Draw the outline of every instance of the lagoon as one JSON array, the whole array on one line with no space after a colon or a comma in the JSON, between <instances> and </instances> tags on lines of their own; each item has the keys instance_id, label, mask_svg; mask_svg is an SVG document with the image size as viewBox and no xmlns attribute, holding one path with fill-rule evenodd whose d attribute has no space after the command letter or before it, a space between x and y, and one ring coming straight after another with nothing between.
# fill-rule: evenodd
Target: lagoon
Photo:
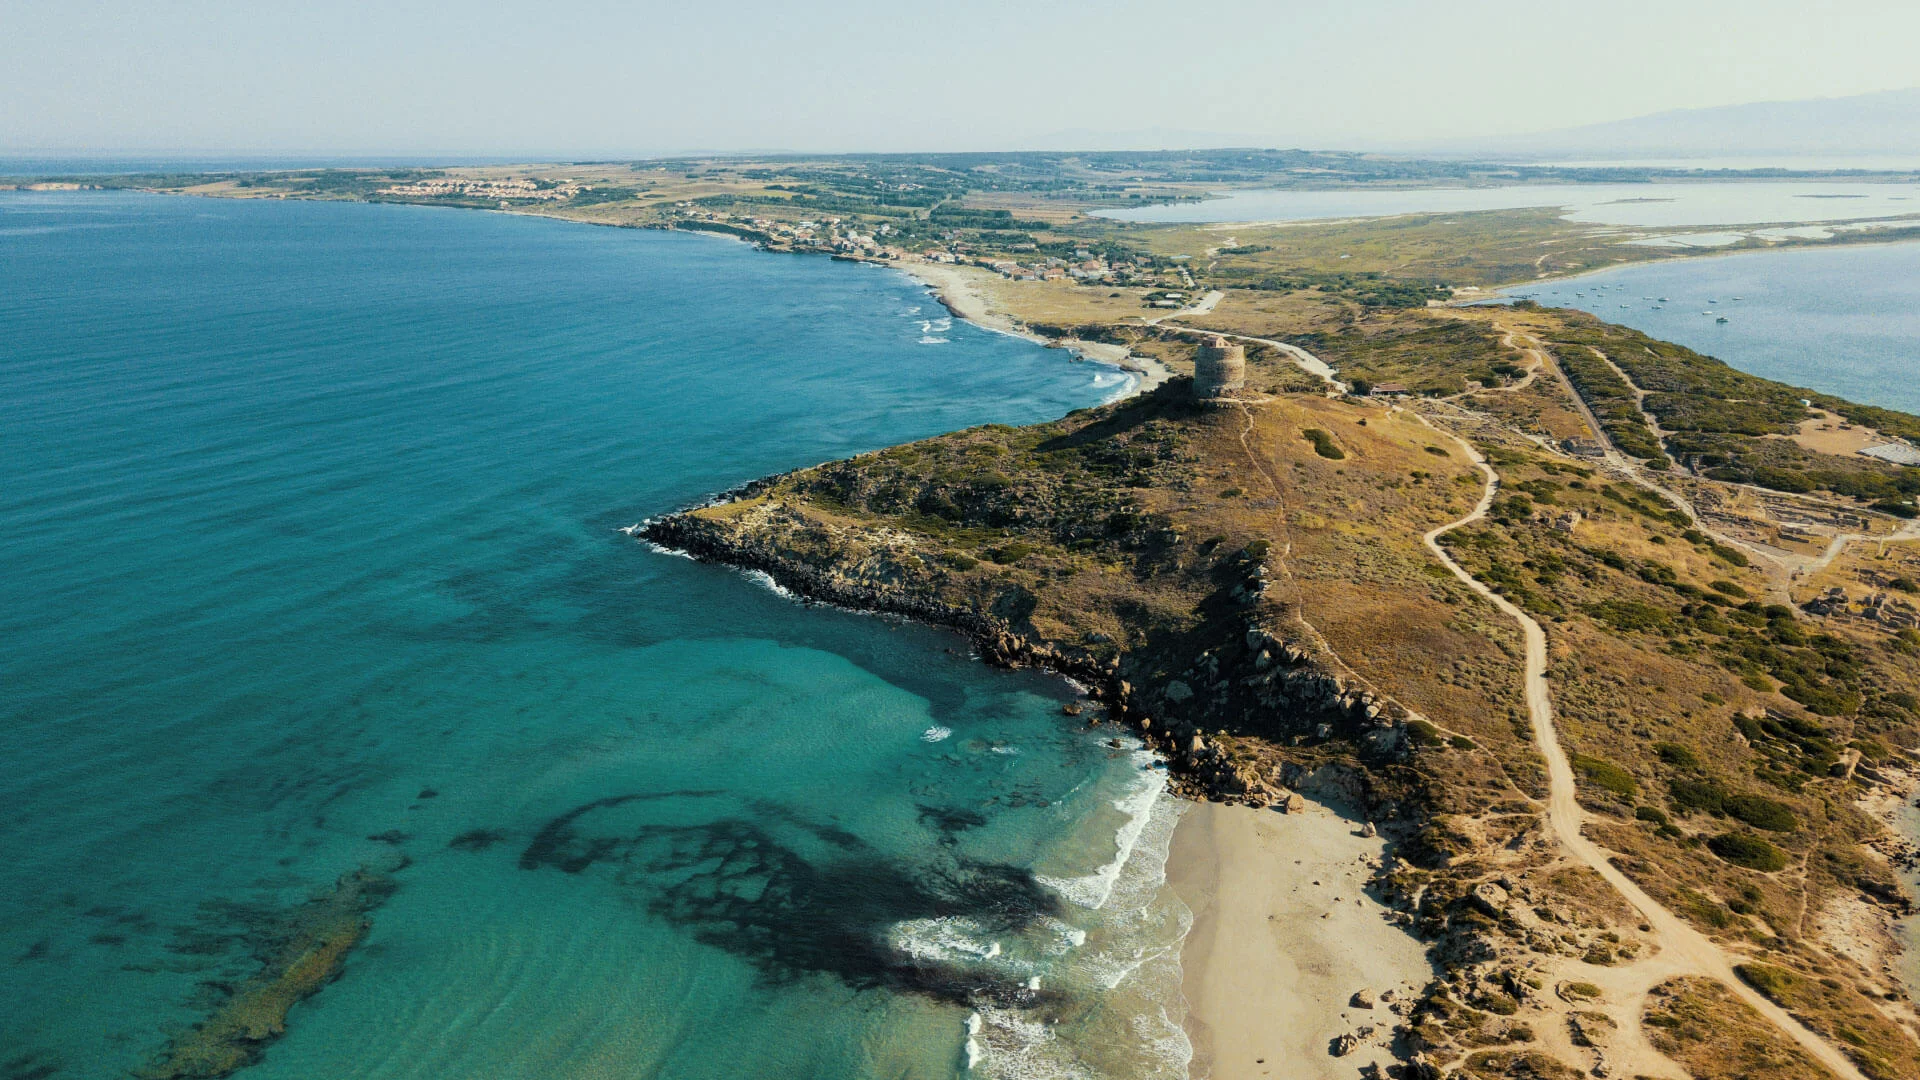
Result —
<instances>
[{"instance_id":1,"label":"lagoon","mask_svg":"<svg viewBox=\"0 0 1920 1080\"><path fill-rule=\"evenodd\" d=\"M1506 290L1508 295L1533 298L1544 305L1575 307L1718 358L1746 372L1868 403L1920 413L1920 244L1903 243L1740 253L1636 265Z\"/></svg>"},{"instance_id":2,"label":"lagoon","mask_svg":"<svg viewBox=\"0 0 1920 1080\"><path fill-rule=\"evenodd\" d=\"M1098 212L1116 220L1158 223L1290 222L1423 213L1452 213L1535 207L1565 207L1568 220L1611 225L1657 228L1868 219L1920 214L1920 183L1764 181L1728 182L1703 181L1679 183L1540 185L1468 188L1305 190L1301 189L1238 191L1217 199Z\"/></svg>"}]
</instances>

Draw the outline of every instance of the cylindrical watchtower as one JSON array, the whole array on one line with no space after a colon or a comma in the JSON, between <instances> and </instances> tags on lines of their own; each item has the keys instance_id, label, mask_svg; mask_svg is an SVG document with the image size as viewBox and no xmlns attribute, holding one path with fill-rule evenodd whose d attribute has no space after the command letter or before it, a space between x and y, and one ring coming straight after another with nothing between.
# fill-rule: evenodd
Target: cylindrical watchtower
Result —
<instances>
[{"instance_id":1,"label":"cylindrical watchtower","mask_svg":"<svg viewBox=\"0 0 1920 1080\"><path fill-rule=\"evenodd\" d=\"M1195 357L1194 396L1202 400L1214 400L1231 395L1245 389L1245 350L1243 346L1229 343L1227 339L1217 335L1209 338L1199 349Z\"/></svg>"}]
</instances>

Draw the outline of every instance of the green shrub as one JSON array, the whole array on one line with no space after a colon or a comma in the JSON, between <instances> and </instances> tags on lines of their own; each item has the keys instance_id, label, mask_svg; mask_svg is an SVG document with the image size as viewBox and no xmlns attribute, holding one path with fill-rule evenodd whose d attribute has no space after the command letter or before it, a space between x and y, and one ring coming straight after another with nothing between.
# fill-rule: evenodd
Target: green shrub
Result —
<instances>
[{"instance_id":1,"label":"green shrub","mask_svg":"<svg viewBox=\"0 0 1920 1080\"><path fill-rule=\"evenodd\" d=\"M1519 1003L1511 995L1496 991L1487 993L1475 1003L1488 1012L1503 1016L1513 1016L1519 1011Z\"/></svg>"},{"instance_id":2,"label":"green shrub","mask_svg":"<svg viewBox=\"0 0 1920 1080\"><path fill-rule=\"evenodd\" d=\"M1669 817L1664 811L1649 805L1641 805L1635 809L1635 816L1637 820L1652 822L1658 825L1669 825Z\"/></svg>"},{"instance_id":3,"label":"green shrub","mask_svg":"<svg viewBox=\"0 0 1920 1080\"><path fill-rule=\"evenodd\" d=\"M1724 929L1736 921L1728 910L1705 895L1690 888L1681 888L1678 897L1678 904L1683 914L1714 929Z\"/></svg>"},{"instance_id":4,"label":"green shrub","mask_svg":"<svg viewBox=\"0 0 1920 1080\"><path fill-rule=\"evenodd\" d=\"M1434 745L1440 743L1442 739L1438 728L1428 721L1420 719L1408 721L1407 728L1409 738L1417 745Z\"/></svg>"},{"instance_id":5,"label":"green shrub","mask_svg":"<svg viewBox=\"0 0 1920 1080\"><path fill-rule=\"evenodd\" d=\"M1716 591L1735 598L1745 599L1749 597L1749 593L1742 587L1735 583L1724 580L1715 580L1709 583L1709 587Z\"/></svg>"},{"instance_id":6,"label":"green shrub","mask_svg":"<svg viewBox=\"0 0 1920 1080\"><path fill-rule=\"evenodd\" d=\"M1620 631L1643 631L1660 629L1672 623L1667 611L1639 601L1628 599L1612 599L1589 606L1588 611L1594 618Z\"/></svg>"},{"instance_id":7,"label":"green shrub","mask_svg":"<svg viewBox=\"0 0 1920 1080\"><path fill-rule=\"evenodd\" d=\"M1780 1002L1791 992L1798 981L1797 977L1784 969L1757 963L1735 964L1735 972L1744 981L1770 999Z\"/></svg>"},{"instance_id":8,"label":"green shrub","mask_svg":"<svg viewBox=\"0 0 1920 1080\"><path fill-rule=\"evenodd\" d=\"M1713 556L1735 567L1745 567L1749 565L1749 561L1746 555L1738 549L1728 545L1715 542L1710 545Z\"/></svg>"},{"instance_id":9,"label":"green shrub","mask_svg":"<svg viewBox=\"0 0 1920 1080\"><path fill-rule=\"evenodd\" d=\"M1572 759L1572 765L1586 780L1594 785L1619 795L1629 797L1637 792L1637 783L1631 774L1618 765L1596 758L1575 754Z\"/></svg>"},{"instance_id":10,"label":"green shrub","mask_svg":"<svg viewBox=\"0 0 1920 1080\"><path fill-rule=\"evenodd\" d=\"M1755 835L1743 833L1726 833L1709 839L1706 844L1712 852L1729 863L1757 871L1772 872L1785 868L1788 862L1786 854L1773 844Z\"/></svg>"},{"instance_id":11,"label":"green shrub","mask_svg":"<svg viewBox=\"0 0 1920 1080\"><path fill-rule=\"evenodd\" d=\"M1793 832L1797 827L1797 819L1790 806L1758 795L1726 795L1722 800L1722 808L1729 816L1760 829L1777 832Z\"/></svg>"},{"instance_id":12,"label":"green shrub","mask_svg":"<svg viewBox=\"0 0 1920 1080\"><path fill-rule=\"evenodd\" d=\"M1669 792L1674 804L1684 812L1706 811L1712 813L1721 813L1726 792L1716 781L1676 779L1668 782Z\"/></svg>"},{"instance_id":13,"label":"green shrub","mask_svg":"<svg viewBox=\"0 0 1920 1080\"><path fill-rule=\"evenodd\" d=\"M1781 689L1781 693L1805 706L1809 711L1826 716L1847 716L1858 710L1860 702L1859 694L1811 683L1795 681L1786 683Z\"/></svg>"},{"instance_id":14,"label":"green shrub","mask_svg":"<svg viewBox=\"0 0 1920 1080\"><path fill-rule=\"evenodd\" d=\"M1659 742L1654 744L1653 748L1661 761L1668 765L1681 768L1694 769L1700 768L1702 763L1697 754L1688 747L1670 742Z\"/></svg>"},{"instance_id":15,"label":"green shrub","mask_svg":"<svg viewBox=\"0 0 1920 1080\"><path fill-rule=\"evenodd\" d=\"M979 561L971 556L958 552L949 552L941 557L943 562L955 569L963 571L970 570L978 566Z\"/></svg>"},{"instance_id":16,"label":"green shrub","mask_svg":"<svg viewBox=\"0 0 1920 1080\"><path fill-rule=\"evenodd\" d=\"M1425 452L1441 457L1450 457L1449 452L1440 446L1429 445L1424 447Z\"/></svg>"},{"instance_id":17,"label":"green shrub","mask_svg":"<svg viewBox=\"0 0 1920 1080\"><path fill-rule=\"evenodd\" d=\"M1346 455L1326 430L1315 428L1304 429L1302 434L1313 446L1316 453L1321 457L1332 460L1343 460Z\"/></svg>"},{"instance_id":18,"label":"green shrub","mask_svg":"<svg viewBox=\"0 0 1920 1080\"><path fill-rule=\"evenodd\" d=\"M1858 750L1866 761L1876 763L1885 759L1889 754L1888 748L1879 741L1869 737L1861 737L1853 740L1849 745L1854 749Z\"/></svg>"},{"instance_id":19,"label":"green shrub","mask_svg":"<svg viewBox=\"0 0 1920 1080\"><path fill-rule=\"evenodd\" d=\"M1036 546L1025 542L1014 542L989 549L986 553L989 559L998 564L1009 565L1017 563L1037 550Z\"/></svg>"}]
</instances>

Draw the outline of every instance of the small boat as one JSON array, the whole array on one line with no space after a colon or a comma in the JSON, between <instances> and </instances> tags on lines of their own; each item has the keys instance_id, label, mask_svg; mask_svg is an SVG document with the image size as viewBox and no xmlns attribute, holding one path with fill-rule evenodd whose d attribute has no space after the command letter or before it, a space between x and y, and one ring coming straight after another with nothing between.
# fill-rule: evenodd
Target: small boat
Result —
<instances>
[{"instance_id":1,"label":"small boat","mask_svg":"<svg viewBox=\"0 0 1920 1080\"><path fill-rule=\"evenodd\" d=\"M1716 318L1716 322L1719 324L1726 324L1730 321L1727 317L1721 316Z\"/></svg>"}]
</instances>

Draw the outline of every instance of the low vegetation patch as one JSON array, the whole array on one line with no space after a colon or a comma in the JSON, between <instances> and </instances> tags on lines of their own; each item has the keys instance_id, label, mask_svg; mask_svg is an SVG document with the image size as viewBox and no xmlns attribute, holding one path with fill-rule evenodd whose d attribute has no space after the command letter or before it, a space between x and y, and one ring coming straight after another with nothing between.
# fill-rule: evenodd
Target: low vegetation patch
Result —
<instances>
[{"instance_id":1,"label":"low vegetation patch","mask_svg":"<svg viewBox=\"0 0 1920 1080\"><path fill-rule=\"evenodd\" d=\"M1631 797L1638 791L1638 785L1631 773L1617 765L1597 758L1575 754L1572 763L1576 771L1586 780L1596 786L1624 797Z\"/></svg>"},{"instance_id":2,"label":"low vegetation patch","mask_svg":"<svg viewBox=\"0 0 1920 1080\"><path fill-rule=\"evenodd\" d=\"M1316 453L1321 457L1333 460L1342 460L1347 456L1327 431L1317 428L1307 428L1301 434L1311 443Z\"/></svg>"},{"instance_id":3,"label":"low vegetation patch","mask_svg":"<svg viewBox=\"0 0 1920 1080\"><path fill-rule=\"evenodd\" d=\"M1764 872L1774 872L1785 868L1788 863L1786 854L1769 842L1757 836L1745 833L1725 833L1708 840L1708 848L1727 862L1749 869Z\"/></svg>"}]
</instances>

